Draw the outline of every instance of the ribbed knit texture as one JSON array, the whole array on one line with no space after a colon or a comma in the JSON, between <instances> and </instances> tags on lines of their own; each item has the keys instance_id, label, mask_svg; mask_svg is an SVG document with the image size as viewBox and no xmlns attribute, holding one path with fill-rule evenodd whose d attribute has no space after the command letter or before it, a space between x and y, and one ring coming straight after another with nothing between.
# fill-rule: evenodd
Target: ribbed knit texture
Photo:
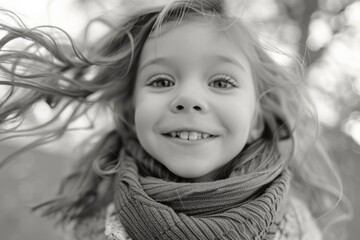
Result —
<instances>
[{"instance_id":1,"label":"ribbed knit texture","mask_svg":"<svg viewBox=\"0 0 360 240\"><path fill-rule=\"evenodd\" d=\"M176 177L155 161L151 161L138 145L132 143L131 147L121 152L120 156L122 164L115 180L114 202L118 216L130 237L137 240L162 239L249 239L273 239L268 233L274 230L272 225L275 220L281 217L281 210L285 202L291 176L288 170L282 171L278 177L262 189L252 190L247 190L247 185L241 181L239 176L234 176L227 179L210 182L198 183L176 182L168 180ZM145 163L147 171L154 173L148 175L142 170L143 174L139 174L139 164L143 168L141 162ZM155 171L166 178L153 177ZM134 159L139 157L143 159Z\"/></svg>"}]
</instances>

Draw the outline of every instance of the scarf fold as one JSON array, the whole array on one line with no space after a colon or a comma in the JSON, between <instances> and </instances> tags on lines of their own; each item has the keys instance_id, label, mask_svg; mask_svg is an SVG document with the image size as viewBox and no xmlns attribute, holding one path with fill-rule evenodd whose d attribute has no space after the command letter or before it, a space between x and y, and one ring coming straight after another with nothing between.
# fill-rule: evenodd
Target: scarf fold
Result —
<instances>
[{"instance_id":1,"label":"scarf fold","mask_svg":"<svg viewBox=\"0 0 360 240\"><path fill-rule=\"evenodd\" d=\"M281 213L284 207L291 177L290 171L284 169L276 177L262 188L254 190L250 187L254 183L242 181L241 175L233 174L228 178L211 182L192 183L179 181L178 177L173 174L146 153L137 142L130 142L122 151L120 155L121 166L115 180L114 203L118 216L131 238L139 240L161 239L273 239L268 233L272 231L274 220L281 218Z\"/></svg>"}]
</instances>

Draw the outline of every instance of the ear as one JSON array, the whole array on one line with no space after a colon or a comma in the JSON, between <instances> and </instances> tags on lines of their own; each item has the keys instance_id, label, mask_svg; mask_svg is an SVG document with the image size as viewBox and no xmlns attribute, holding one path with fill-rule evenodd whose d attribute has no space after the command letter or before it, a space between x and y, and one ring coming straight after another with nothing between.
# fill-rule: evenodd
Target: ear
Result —
<instances>
[{"instance_id":1,"label":"ear","mask_svg":"<svg viewBox=\"0 0 360 240\"><path fill-rule=\"evenodd\" d=\"M259 106L257 106L254 116L253 121L252 127L249 133L247 143L250 143L260 138L264 130L265 126L263 118L259 110Z\"/></svg>"}]
</instances>

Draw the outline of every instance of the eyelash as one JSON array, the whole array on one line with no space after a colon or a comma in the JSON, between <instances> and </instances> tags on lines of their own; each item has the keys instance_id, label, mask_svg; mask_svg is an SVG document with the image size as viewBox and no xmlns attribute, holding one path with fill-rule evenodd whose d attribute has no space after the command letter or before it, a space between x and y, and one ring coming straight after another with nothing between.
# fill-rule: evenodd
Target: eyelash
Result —
<instances>
[{"instance_id":1,"label":"eyelash","mask_svg":"<svg viewBox=\"0 0 360 240\"><path fill-rule=\"evenodd\" d=\"M163 74L159 74L154 76L149 79L146 85L149 86L151 86L157 88L163 88L170 87L174 86L174 82L173 81L169 76ZM165 83L165 85L162 84ZM160 83L161 85L158 84Z\"/></svg>"},{"instance_id":2,"label":"eyelash","mask_svg":"<svg viewBox=\"0 0 360 240\"><path fill-rule=\"evenodd\" d=\"M222 88L224 89L234 87L238 87L238 83L230 76L225 74L220 74L222 75L217 75L211 79L210 83L208 85L211 87L218 88ZM175 84L172 79L168 76L164 74L157 74L149 79L146 85L151 86L157 88L165 88L174 86ZM221 82L226 84L226 86L224 87L212 85L217 82ZM230 86L227 85L230 84Z\"/></svg>"},{"instance_id":3,"label":"eyelash","mask_svg":"<svg viewBox=\"0 0 360 240\"><path fill-rule=\"evenodd\" d=\"M209 84L210 87L221 88L225 89L226 88L234 87L238 87L238 83L230 76L225 74L220 74L222 75L218 75L212 78ZM220 86L215 87L213 84L217 82L221 82L227 84L227 86L225 87L218 87ZM229 83L232 86L228 86Z\"/></svg>"}]
</instances>

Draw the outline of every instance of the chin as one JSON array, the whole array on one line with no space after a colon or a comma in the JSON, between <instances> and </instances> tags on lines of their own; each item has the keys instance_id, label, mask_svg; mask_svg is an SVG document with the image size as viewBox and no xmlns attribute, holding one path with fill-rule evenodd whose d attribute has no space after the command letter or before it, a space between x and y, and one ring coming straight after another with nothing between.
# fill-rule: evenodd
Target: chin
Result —
<instances>
[{"instance_id":1,"label":"chin","mask_svg":"<svg viewBox=\"0 0 360 240\"><path fill-rule=\"evenodd\" d=\"M200 170L194 171L194 168L191 168L191 171L172 171L173 173L182 178L185 178L190 180L193 182L199 182L212 181L215 176L217 172L217 170L209 171L198 171Z\"/></svg>"}]
</instances>

